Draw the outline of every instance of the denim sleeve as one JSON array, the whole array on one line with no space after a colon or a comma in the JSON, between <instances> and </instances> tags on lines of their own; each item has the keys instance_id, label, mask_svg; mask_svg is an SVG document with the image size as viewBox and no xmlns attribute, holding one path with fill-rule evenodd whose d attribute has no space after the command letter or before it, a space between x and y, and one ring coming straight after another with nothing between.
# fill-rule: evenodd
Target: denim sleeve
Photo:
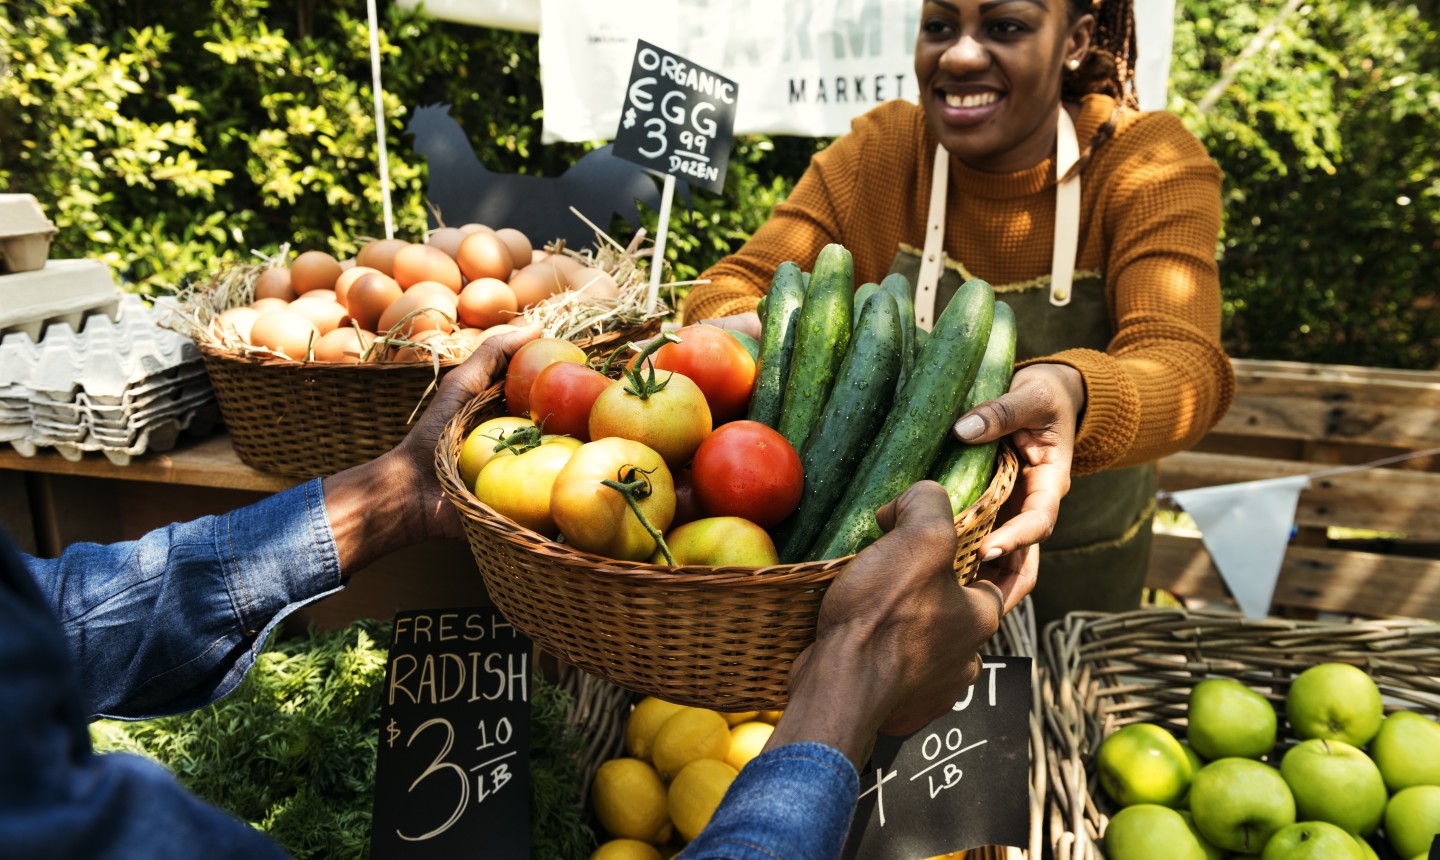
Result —
<instances>
[{"instance_id":1,"label":"denim sleeve","mask_svg":"<svg viewBox=\"0 0 1440 860\"><path fill-rule=\"evenodd\" d=\"M819 743L796 742L768 750L750 761L731 786L705 829L679 856L685 860L776 860L835 860L843 850L858 796L859 777L852 763L836 749Z\"/></svg>"},{"instance_id":2,"label":"denim sleeve","mask_svg":"<svg viewBox=\"0 0 1440 860\"><path fill-rule=\"evenodd\" d=\"M222 698L239 684L274 626L293 610L340 589L343 584L337 550L325 510L321 481L316 479L235 511L160 528L134 541L108 545L76 544L56 559L24 559L62 627L73 661L79 668L82 689L95 716L141 719L190 711Z\"/></svg>"}]
</instances>

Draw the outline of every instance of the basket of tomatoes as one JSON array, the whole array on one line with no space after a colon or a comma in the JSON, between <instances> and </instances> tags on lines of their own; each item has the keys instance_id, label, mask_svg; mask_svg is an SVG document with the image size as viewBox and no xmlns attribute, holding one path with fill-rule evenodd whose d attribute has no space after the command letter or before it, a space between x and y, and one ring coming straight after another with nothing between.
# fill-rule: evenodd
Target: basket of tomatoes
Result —
<instances>
[{"instance_id":1,"label":"basket of tomatoes","mask_svg":"<svg viewBox=\"0 0 1440 860\"><path fill-rule=\"evenodd\" d=\"M527 343L512 357L505 379L462 408L447 425L436 449L436 473L458 511L489 596L510 621L546 651L621 687L679 703L739 712L783 707L790 664L814 639L819 606L828 584L854 553L880 535L873 512L916 480L935 477L951 492L957 538L955 576L964 584L978 571L977 548L1017 478L1017 457L1009 447L962 446L950 440L949 428L972 397L990 398L1007 388L1013 359L1013 325L994 324L996 301L985 283L953 301L928 337L906 341L908 283L858 292L842 278L849 253L833 245L817 261L806 285L798 265L782 265L762 313L762 338L754 341L713 325L687 325L654 338L641 349L596 368L574 344L546 337ZM805 307L840 330L816 326L823 339L811 343ZM799 314L780 306L796 290Z\"/></svg>"}]
</instances>

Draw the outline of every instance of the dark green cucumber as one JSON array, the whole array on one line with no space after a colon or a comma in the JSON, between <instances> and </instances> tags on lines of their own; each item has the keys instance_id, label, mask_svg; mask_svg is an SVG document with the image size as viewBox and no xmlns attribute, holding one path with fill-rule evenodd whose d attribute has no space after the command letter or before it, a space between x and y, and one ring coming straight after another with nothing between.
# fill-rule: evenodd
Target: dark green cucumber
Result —
<instances>
[{"instance_id":1,"label":"dark green cucumber","mask_svg":"<svg viewBox=\"0 0 1440 860\"><path fill-rule=\"evenodd\" d=\"M763 302L762 331L756 381L747 412L747 418L763 423L773 429L778 427L796 333L796 325L805 296L800 268L794 262L784 262L777 267L768 293Z\"/></svg>"},{"instance_id":2,"label":"dark green cucumber","mask_svg":"<svg viewBox=\"0 0 1440 860\"><path fill-rule=\"evenodd\" d=\"M777 429L797 451L802 449L822 410L848 346L852 327L854 292L853 259L851 253L839 244L828 244L820 251L814 266L810 285L796 324L797 331Z\"/></svg>"},{"instance_id":3,"label":"dark green cucumber","mask_svg":"<svg viewBox=\"0 0 1440 860\"><path fill-rule=\"evenodd\" d=\"M856 289L853 299L854 307L854 316L852 322L852 331L858 328L860 315L867 299L870 295L879 290L879 285L873 282L869 282Z\"/></svg>"},{"instance_id":4,"label":"dark green cucumber","mask_svg":"<svg viewBox=\"0 0 1440 860\"><path fill-rule=\"evenodd\" d=\"M873 291L861 310L858 323L825 407L801 454L805 486L798 507L772 534L782 563L799 561L817 538L887 416L895 394L894 380L901 366L903 344L900 312L893 297L882 291Z\"/></svg>"},{"instance_id":5,"label":"dark green cucumber","mask_svg":"<svg viewBox=\"0 0 1440 860\"><path fill-rule=\"evenodd\" d=\"M931 477L945 488L950 499L953 513L957 516L976 501L986 490L994 471L999 441L972 445L961 442L951 433L947 437ZM1004 301L996 301L989 340L975 379L962 407L962 414L987 401L994 399L1008 392L1014 365L1017 331L1013 311Z\"/></svg>"},{"instance_id":6,"label":"dark green cucumber","mask_svg":"<svg viewBox=\"0 0 1440 860\"><path fill-rule=\"evenodd\" d=\"M880 289L890 292L895 298L901 315L902 335L905 351L903 358L902 367L897 383L897 391L902 388L912 372L915 358L918 353L915 342L916 323L911 284L905 275L897 272L887 275L880 284Z\"/></svg>"},{"instance_id":7,"label":"dark green cucumber","mask_svg":"<svg viewBox=\"0 0 1440 860\"><path fill-rule=\"evenodd\" d=\"M904 388L900 391L886 421L816 543L806 555L807 560L832 559L858 552L881 535L874 515L879 508L928 475L972 385L992 327L995 296L989 283L973 278L963 284L940 315Z\"/></svg>"},{"instance_id":8,"label":"dark green cucumber","mask_svg":"<svg viewBox=\"0 0 1440 860\"><path fill-rule=\"evenodd\" d=\"M760 343L748 334L737 330L729 329L724 329L748 351L752 358L758 361L760 348Z\"/></svg>"}]
</instances>

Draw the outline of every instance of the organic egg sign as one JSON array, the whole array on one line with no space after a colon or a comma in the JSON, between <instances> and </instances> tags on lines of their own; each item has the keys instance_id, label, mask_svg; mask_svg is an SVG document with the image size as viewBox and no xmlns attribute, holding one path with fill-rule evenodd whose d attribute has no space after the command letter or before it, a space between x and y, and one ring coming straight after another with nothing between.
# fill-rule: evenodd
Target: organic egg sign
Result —
<instances>
[{"instance_id":1,"label":"organic egg sign","mask_svg":"<svg viewBox=\"0 0 1440 860\"><path fill-rule=\"evenodd\" d=\"M614 155L663 173L672 175L721 194L732 140L738 90L735 82L639 39L614 144Z\"/></svg>"},{"instance_id":2,"label":"organic egg sign","mask_svg":"<svg viewBox=\"0 0 1440 860\"><path fill-rule=\"evenodd\" d=\"M402 612L395 616L382 701L377 756L371 850L373 860L482 856L496 860L525 860L530 857L529 831L530 781L529 773L531 644L492 607Z\"/></svg>"}]
</instances>

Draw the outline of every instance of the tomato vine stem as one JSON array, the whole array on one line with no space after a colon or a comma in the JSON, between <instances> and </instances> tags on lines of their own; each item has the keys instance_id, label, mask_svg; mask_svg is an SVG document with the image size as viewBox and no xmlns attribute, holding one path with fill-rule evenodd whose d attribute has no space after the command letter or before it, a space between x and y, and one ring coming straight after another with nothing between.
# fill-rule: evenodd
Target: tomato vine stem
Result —
<instances>
[{"instance_id":1,"label":"tomato vine stem","mask_svg":"<svg viewBox=\"0 0 1440 860\"><path fill-rule=\"evenodd\" d=\"M652 492L647 472L632 466L624 466L617 474L618 480L606 479L601 481L602 485L615 490L621 494L642 525L652 537L669 565L675 566L675 561L660 531L654 527L639 505L639 500L648 497Z\"/></svg>"}]
</instances>

